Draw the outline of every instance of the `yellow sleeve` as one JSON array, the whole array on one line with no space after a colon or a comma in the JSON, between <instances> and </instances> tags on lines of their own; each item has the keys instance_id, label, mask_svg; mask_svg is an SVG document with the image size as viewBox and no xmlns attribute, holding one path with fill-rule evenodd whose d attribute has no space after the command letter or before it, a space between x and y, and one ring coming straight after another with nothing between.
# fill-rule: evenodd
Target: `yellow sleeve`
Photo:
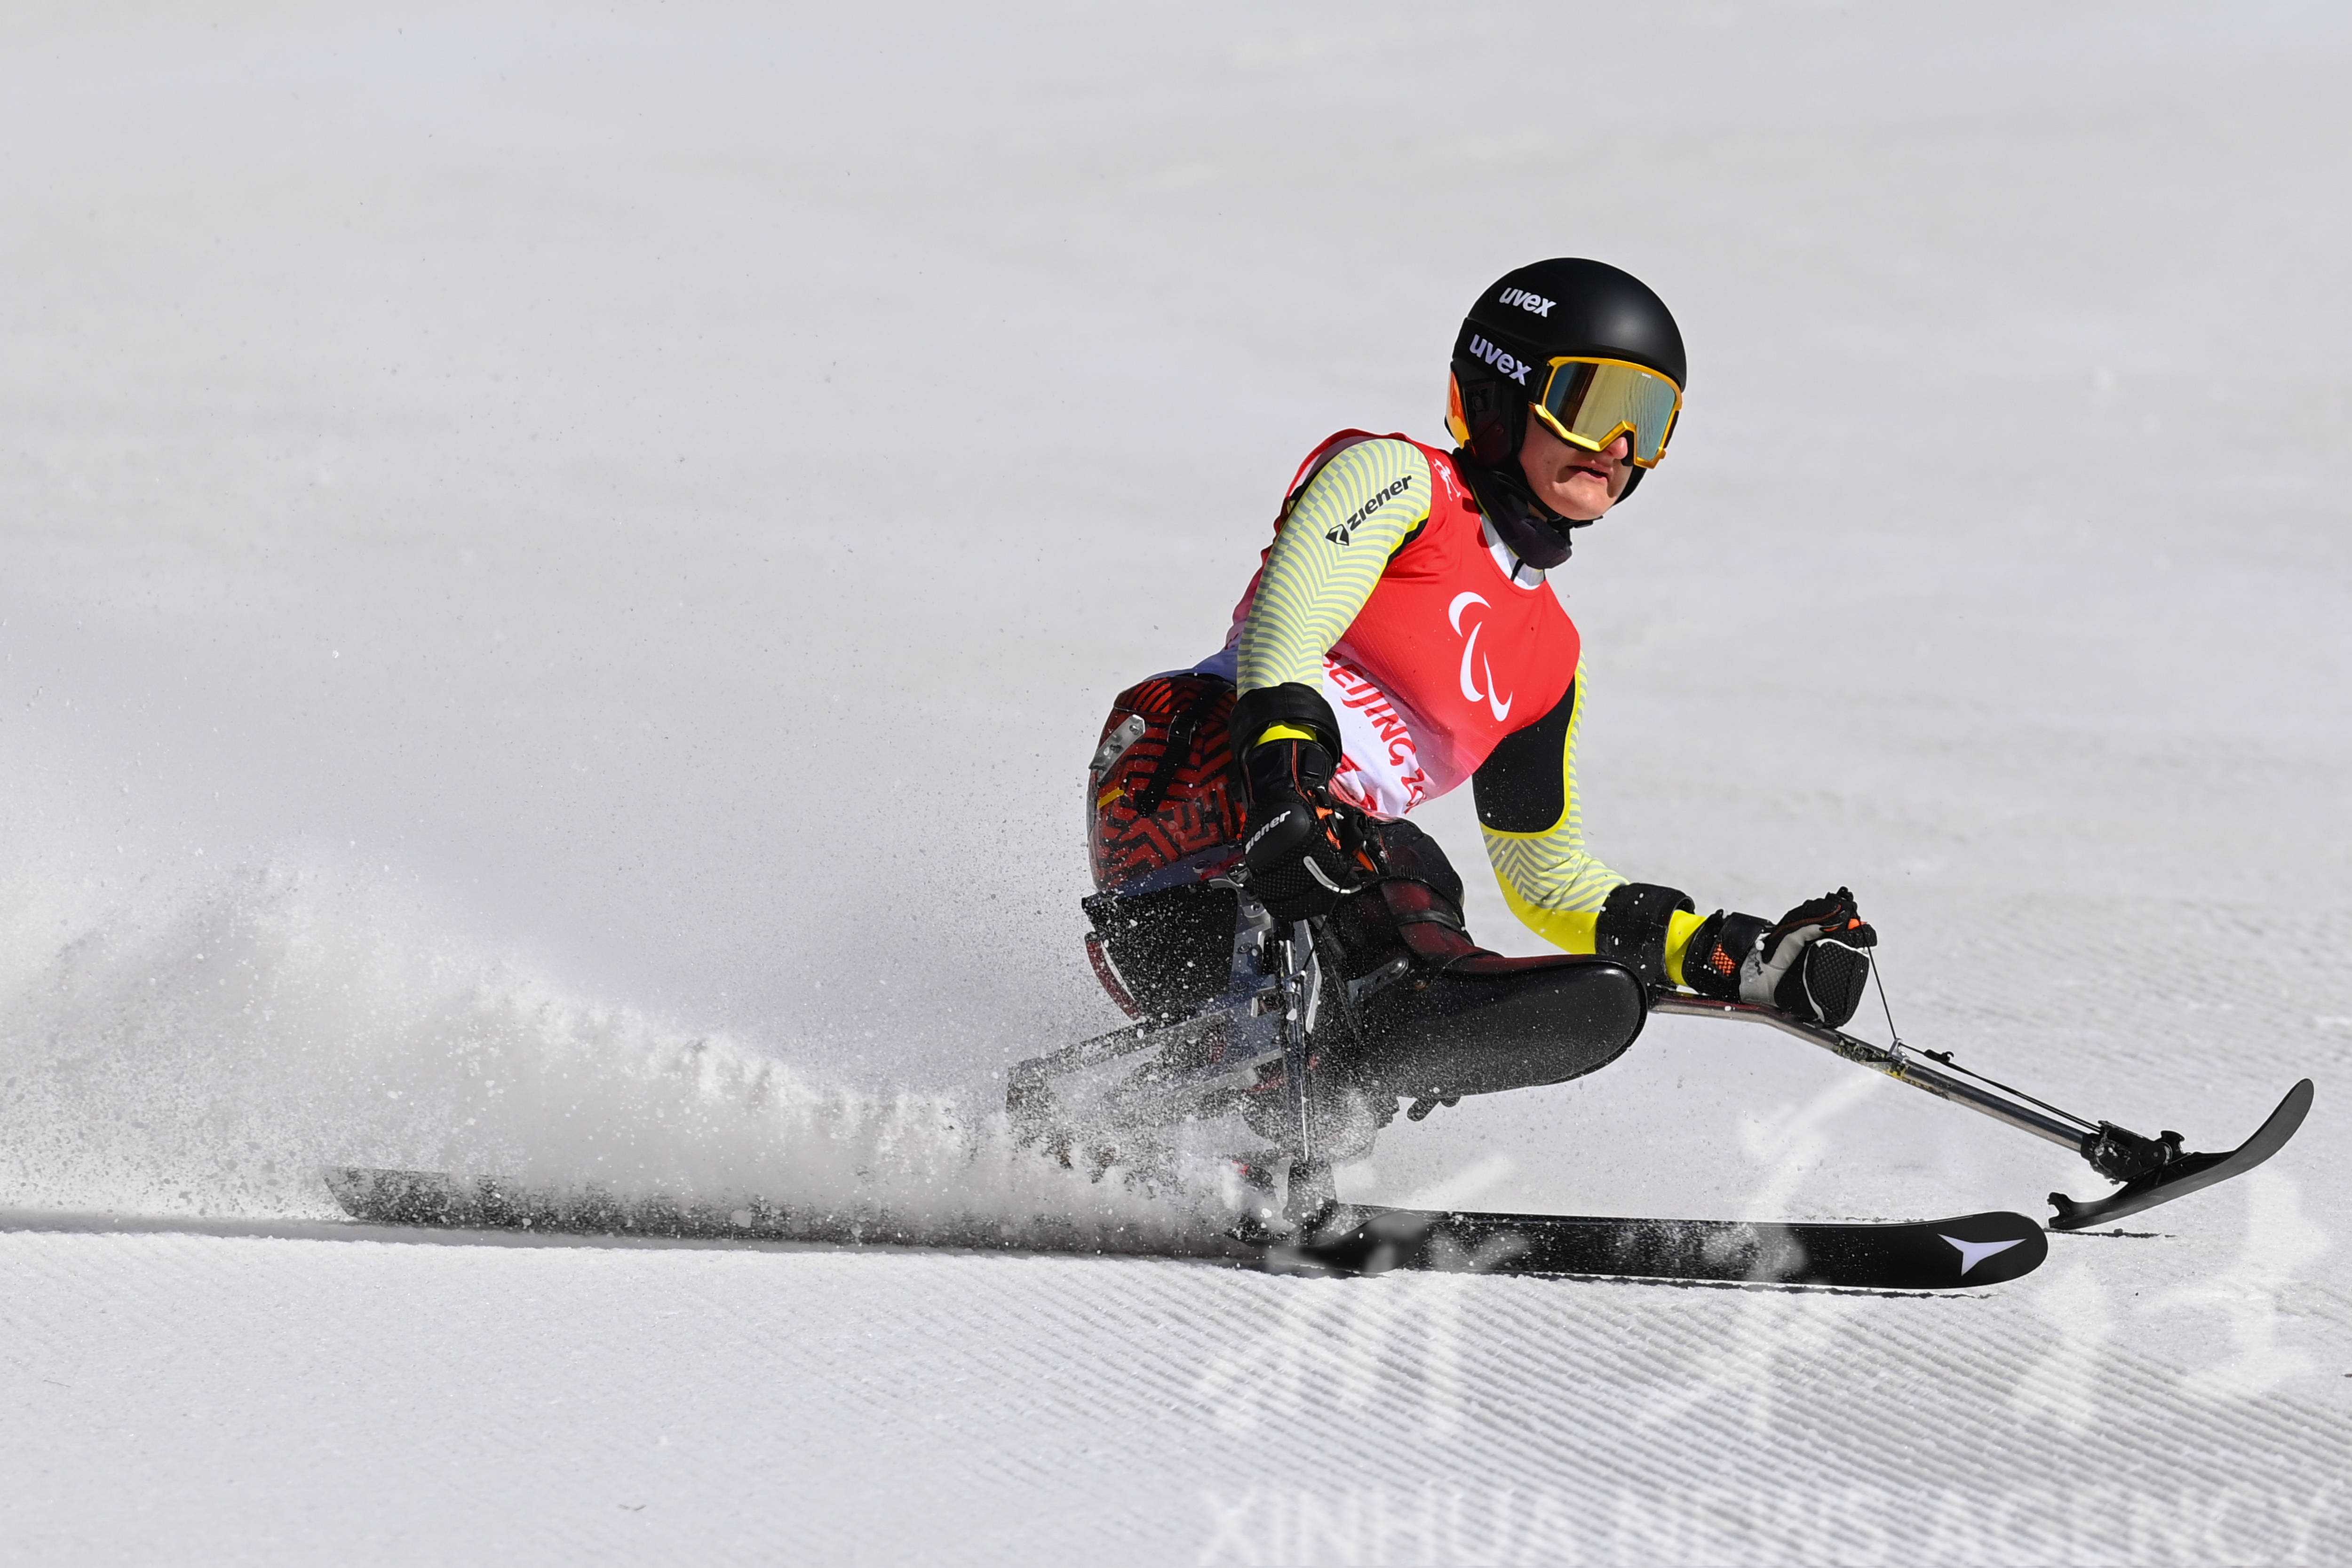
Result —
<instances>
[{"instance_id":1,"label":"yellow sleeve","mask_svg":"<svg viewBox=\"0 0 2352 1568\"><path fill-rule=\"evenodd\" d=\"M1392 555L1427 519L1433 489L1428 459L1408 442L1377 439L1360 442L1333 456L1299 492L1286 513L1244 624L1237 652L1237 687L1243 694L1288 682L1320 689L1324 656L1358 616Z\"/></svg>"},{"instance_id":2,"label":"yellow sleeve","mask_svg":"<svg viewBox=\"0 0 2352 1568\"><path fill-rule=\"evenodd\" d=\"M1526 925L1567 952L1590 954L1595 950L1598 911L1559 911L1536 907L1497 873L1507 903ZM1677 911L1671 915L1664 960L1668 977L1677 988L1688 986L1684 975L1684 964L1691 938L1706 919L1696 914Z\"/></svg>"},{"instance_id":3,"label":"yellow sleeve","mask_svg":"<svg viewBox=\"0 0 2352 1568\"><path fill-rule=\"evenodd\" d=\"M1581 715L1585 672L1580 668L1566 699L1565 717L1557 714L1505 741L1514 754L1496 753L1502 763L1492 777L1482 768L1475 782L1484 839L1506 902L1524 925L1567 952L1593 953L1599 913L1610 894L1628 880L1600 862L1586 846L1574 766L1574 747ZM1691 937L1704 921L1696 915L1676 913L1671 919L1665 955L1666 974L1678 987L1685 984L1682 966ZM1540 800L1546 811L1556 798L1559 814L1549 826L1515 831L1494 822L1524 821L1529 800ZM1531 789L1523 776L1528 768L1550 767L1547 752L1557 756L1557 795L1547 779Z\"/></svg>"}]
</instances>

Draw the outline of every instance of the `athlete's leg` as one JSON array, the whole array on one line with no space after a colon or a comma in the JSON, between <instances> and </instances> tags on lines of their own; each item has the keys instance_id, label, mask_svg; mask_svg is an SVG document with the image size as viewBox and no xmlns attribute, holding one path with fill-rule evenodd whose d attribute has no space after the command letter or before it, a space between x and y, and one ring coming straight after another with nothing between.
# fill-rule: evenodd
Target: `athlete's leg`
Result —
<instances>
[{"instance_id":1,"label":"athlete's leg","mask_svg":"<svg viewBox=\"0 0 2352 1568\"><path fill-rule=\"evenodd\" d=\"M1467 936L1462 915L1463 883L1434 840L1407 821L1376 828L1388 853L1390 875L1343 907L1331 927L1348 956L1343 967L1365 990L1356 1012L1361 1053L1348 1064L1349 1074L1382 1092L1418 1099L1444 1099L1561 1082L1603 1067L1632 1044L1646 1018L1646 996L1631 971L1614 963L1570 954L1509 959L1481 949Z\"/></svg>"}]
</instances>

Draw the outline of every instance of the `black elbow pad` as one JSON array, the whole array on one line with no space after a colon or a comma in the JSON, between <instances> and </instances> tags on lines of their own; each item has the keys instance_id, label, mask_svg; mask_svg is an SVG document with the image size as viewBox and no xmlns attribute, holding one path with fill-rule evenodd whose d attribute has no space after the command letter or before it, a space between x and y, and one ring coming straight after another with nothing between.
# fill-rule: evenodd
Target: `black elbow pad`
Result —
<instances>
[{"instance_id":1,"label":"black elbow pad","mask_svg":"<svg viewBox=\"0 0 2352 1568\"><path fill-rule=\"evenodd\" d=\"M1654 884L1627 883L1614 889L1604 903L1596 925L1596 955L1625 964L1651 988L1671 988L1664 959L1674 913L1695 913L1692 899L1678 890Z\"/></svg>"}]
</instances>

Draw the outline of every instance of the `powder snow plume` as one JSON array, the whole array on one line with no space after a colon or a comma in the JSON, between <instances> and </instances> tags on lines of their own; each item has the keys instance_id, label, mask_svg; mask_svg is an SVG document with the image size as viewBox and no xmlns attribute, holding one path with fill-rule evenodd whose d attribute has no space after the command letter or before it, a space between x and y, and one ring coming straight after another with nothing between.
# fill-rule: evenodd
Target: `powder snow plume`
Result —
<instances>
[{"instance_id":1,"label":"powder snow plume","mask_svg":"<svg viewBox=\"0 0 2352 1568\"><path fill-rule=\"evenodd\" d=\"M501 1176L525 1184L719 1201L747 1197L845 1222L884 1218L899 1235L950 1243L1053 1238L1056 1244L1178 1245L1198 1220L1112 1180L1089 1182L1012 1143L1000 1113L952 1095L862 1092L817 1081L752 1041L677 1028L630 1008L589 1002L506 965L395 936L418 922L387 911L388 898L338 874L270 868L109 899L25 879L9 890L0 935L0 1207L173 1215L322 1218L335 1212L318 1175L322 1166L358 1165Z\"/></svg>"}]
</instances>

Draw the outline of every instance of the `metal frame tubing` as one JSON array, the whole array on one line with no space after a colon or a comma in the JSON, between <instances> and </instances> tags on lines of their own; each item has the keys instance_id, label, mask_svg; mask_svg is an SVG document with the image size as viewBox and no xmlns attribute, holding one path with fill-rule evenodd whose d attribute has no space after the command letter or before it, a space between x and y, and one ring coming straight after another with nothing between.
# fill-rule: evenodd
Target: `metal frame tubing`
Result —
<instances>
[{"instance_id":1,"label":"metal frame tubing","mask_svg":"<svg viewBox=\"0 0 2352 1568\"><path fill-rule=\"evenodd\" d=\"M1773 1009L1747 1003L1675 994L1653 994L1651 1011L1669 1015L1736 1017L1762 1022L1924 1091L2085 1155L2102 1131L2098 1124L2032 1100L1957 1069L1945 1058L1930 1059L1900 1044L1883 1048L1825 1026L1809 1023Z\"/></svg>"}]
</instances>

